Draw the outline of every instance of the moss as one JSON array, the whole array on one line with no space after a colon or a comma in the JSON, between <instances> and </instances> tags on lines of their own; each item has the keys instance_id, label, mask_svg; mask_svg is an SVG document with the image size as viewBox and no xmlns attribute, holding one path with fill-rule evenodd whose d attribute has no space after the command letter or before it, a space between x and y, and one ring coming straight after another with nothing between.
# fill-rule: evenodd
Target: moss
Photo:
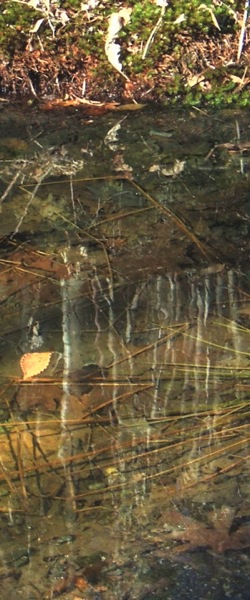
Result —
<instances>
[{"instance_id":1,"label":"moss","mask_svg":"<svg viewBox=\"0 0 250 600\"><path fill-rule=\"evenodd\" d=\"M135 83L135 98L140 94L140 87L145 90L145 80L153 91L149 99L162 99L174 103L181 101L188 104L196 104L207 102L218 105L239 102L244 106L248 104L248 90L237 85L229 75L242 76L247 62L247 50L239 65L221 67L221 63L230 65L231 40L235 61L240 27L240 17L243 13L245 2L233 0L217 3L212 0L171 0L160 20L161 8L150 0L131 0L128 4L132 9L130 22L118 33L123 70ZM24 2L6 1L0 4L0 54L10 66L9 84L11 90L13 73L17 73L13 87L19 91L30 89L29 80L22 84L19 72L35 73L40 82L37 89L43 93L52 89L54 81L58 78L67 85L67 93L74 89L74 93L80 93L83 78L87 77L90 85L96 90L105 88L119 86L122 93L125 82L110 64L105 53L105 42L109 14L126 5L123 1L99 3L93 10L85 11L82 0L61 0L49 4L49 10L36 10ZM186 84L200 73L205 73L205 83L191 88ZM1 69L2 89L8 89L8 66ZM63 22L55 8L65 11L69 22ZM45 18L37 33L34 28L41 18ZM212 70L207 68L207 64L213 64ZM154 31L157 22L159 28ZM145 47L147 51L143 58ZM60 93L55 86L55 92Z\"/></svg>"},{"instance_id":2,"label":"moss","mask_svg":"<svg viewBox=\"0 0 250 600\"><path fill-rule=\"evenodd\" d=\"M82 0L64 0L61 2L61 6L63 9L74 8L79 10L81 9L81 5L83 4Z\"/></svg>"},{"instance_id":3,"label":"moss","mask_svg":"<svg viewBox=\"0 0 250 600\"><path fill-rule=\"evenodd\" d=\"M12 56L16 50L22 50L25 48L30 31L35 21L42 15L35 10L27 6L12 2L7 0L0 8L0 49L9 55Z\"/></svg>"}]
</instances>

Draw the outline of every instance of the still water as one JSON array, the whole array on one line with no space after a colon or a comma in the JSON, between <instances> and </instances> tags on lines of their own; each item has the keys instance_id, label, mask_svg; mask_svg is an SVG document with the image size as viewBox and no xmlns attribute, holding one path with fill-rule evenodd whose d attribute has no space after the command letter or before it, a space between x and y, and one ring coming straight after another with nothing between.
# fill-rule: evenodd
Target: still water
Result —
<instances>
[{"instance_id":1,"label":"still water","mask_svg":"<svg viewBox=\"0 0 250 600\"><path fill-rule=\"evenodd\" d=\"M250 564L249 437L249 332L250 302L249 234L250 114L234 111L210 114L196 110L175 112L147 109L117 111L100 116L73 110L48 113L0 107L0 309L1 325L0 348L0 463L1 599L47 600L56 597L66 600L247 600L249 596Z\"/></svg>"}]
</instances>

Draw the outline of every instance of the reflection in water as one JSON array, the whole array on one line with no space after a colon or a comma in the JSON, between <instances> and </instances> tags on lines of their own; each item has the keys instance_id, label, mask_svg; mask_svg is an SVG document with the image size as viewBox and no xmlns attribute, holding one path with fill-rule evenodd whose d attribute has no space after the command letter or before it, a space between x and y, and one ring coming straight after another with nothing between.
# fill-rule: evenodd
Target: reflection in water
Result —
<instances>
[{"instance_id":1,"label":"reflection in water","mask_svg":"<svg viewBox=\"0 0 250 600\"><path fill-rule=\"evenodd\" d=\"M191 228L159 206L161 199L148 205L154 197L127 181L76 182L70 173L66 194L64 181L46 180L32 191L32 201L20 221L20 206L10 199L15 210L12 225L13 234L2 241L0 281L1 291L1 454L0 471L1 545L3 598L75 598L198 600L248 599L249 574L249 401L249 296L246 276L226 260L223 244L212 251L207 236L201 242ZM17 190L18 201L28 195L26 186ZM193 215L194 205L189 192L188 217ZM32 371L27 370L27 358L33 356ZM41 370L41 356L49 358ZM37 355L38 371L33 369ZM2 209L10 217L9 207Z\"/></svg>"},{"instance_id":2,"label":"reflection in water","mask_svg":"<svg viewBox=\"0 0 250 600\"><path fill-rule=\"evenodd\" d=\"M22 532L25 523L43 537L38 551L42 558L48 549L56 561L55 538L64 539L65 527L70 537L72 556L81 554L80 546L84 542L85 558L94 551L104 552L108 564L105 568L108 590L113 577L110 562L125 565L138 536L139 551L145 553L149 544L154 562L159 551L169 561L178 561L179 554L192 552L201 546L216 553L242 550L249 545L249 529L245 522L247 507L247 424L248 330L237 323L245 296L236 273L225 270L213 275L159 275L133 285L121 284L111 289L109 283L98 279L98 291L93 284L86 302L81 292L86 276L76 273L61 281L61 303L62 357L53 373L52 365L37 378L5 384L5 400L8 407L8 419L3 428L2 479L3 490L2 505L8 516L7 523L15 523L20 511ZM119 598L125 583L120 573L118 591L112 590L112 596ZM88 363L90 357L97 364L85 370L78 368ZM46 526L51 518L53 533L51 537ZM68 581L68 562L61 574ZM74 572L74 588L78 567L70 565ZM107 545L106 533L114 540ZM88 524L87 535L84 526L85 518ZM50 306L46 315L50 322Z\"/></svg>"}]
</instances>

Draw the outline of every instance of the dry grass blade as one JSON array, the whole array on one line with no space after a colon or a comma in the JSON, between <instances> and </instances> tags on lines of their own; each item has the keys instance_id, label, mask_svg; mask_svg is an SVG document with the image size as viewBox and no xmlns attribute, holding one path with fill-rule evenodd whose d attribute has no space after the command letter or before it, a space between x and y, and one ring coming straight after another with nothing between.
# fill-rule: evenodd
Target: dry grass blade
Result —
<instances>
[{"instance_id":1,"label":"dry grass blade","mask_svg":"<svg viewBox=\"0 0 250 600\"><path fill-rule=\"evenodd\" d=\"M21 173L21 171L18 171L14 176L13 178L0 198L0 213L1 211L1 206L2 202L6 199L9 193L10 192L14 185L17 181Z\"/></svg>"},{"instance_id":2,"label":"dry grass blade","mask_svg":"<svg viewBox=\"0 0 250 600\"><path fill-rule=\"evenodd\" d=\"M247 436L248 424L237 425L235 421L237 415L238 421L246 418L246 413L240 415L239 410L247 408L247 404L232 408L226 407L218 412L213 411L168 417L169 425L166 431L157 432L146 439L143 434L132 438L119 444L114 455L112 450L114 441L115 430L113 430L111 444L106 445L66 457L63 466L60 459L56 458L49 460L39 443L39 460L33 460L31 465L24 468L21 452L22 433L20 425L26 429L27 423L16 422L20 429L16 447L17 470L12 471L11 478L4 473L4 478L8 483L12 493L16 493L16 487L11 480L18 475L21 487L22 498L26 499L28 494L25 482L27 478L34 473L45 472L62 472L66 464L79 469L83 476L85 469L88 471L89 460L98 459L97 465L93 464L92 469L108 468L117 466L118 474L121 460L122 464L133 463L135 459L135 449L136 447L136 461L147 461L147 472L145 472L145 462L143 472L140 476L146 480L161 478L167 475L180 475L194 466L199 465L200 474L198 480L184 483L179 490L180 494L190 488L197 487L201 483L219 477L232 470L245 461L245 450L250 440ZM240 453L239 458L229 465L222 466L219 471L213 471L210 475L202 470L216 459L222 459L232 453ZM99 489L100 494L122 489L123 484L118 482ZM175 456L179 457L177 461L171 461L171 467L163 469L159 468L163 460L164 465L166 457ZM133 392L129 394L123 394L117 398L117 402L126 402L128 398L133 396ZM199 446L199 454L190 460L190 453L197 443ZM208 432L207 416L213 417L213 433ZM90 490L75 496L74 501L95 493ZM132 493L134 486L134 481L132 477L127 489ZM157 459L158 468L156 472L149 467ZM93 424L102 425L99 415L96 420L92 419ZM67 500L67 496L56 495L57 500ZM82 426L89 423L88 419L81 420ZM43 423L54 426L54 420ZM105 403L96 408L105 408L109 403ZM32 436L36 436L31 427L29 431ZM178 493L173 484L173 492ZM142 447L146 443L147 451ZM190 425L186 419L191 418ZM68 426L74 423L69 420ZM183 429L183 422L187 423ZM107 432L110 438L109 428Z\"/></svg>"},{"instance_id":3,"label":"dry grass blade","mask_svg":"<svg viewBox=\"0 0 250 600\"><path fill-rule=\"evenodd\" d=\"M140 386L136 389L133 388L132 390L117 397L116 398L116 403L126 400L131 397L135 394L150 389L152 389L153 385L151 382L149 385ZM102 409L105 408L113 403L113 398L111 397L110 399L100 404L83 415L82 419L85 421L85 418L88 418L89 416Z\"/></svg>"},{"instance_id":4,"label":"dry grass blade","mask_svg":"<svg viewBox=\"0 0 250 600\"><path fill-rule=\"evenodd\" d=\"M11 479L12 473L9 477L9 475L7 470L2 463L2 460L0 460L0 468L3 474L3 478L6 482L11 492L11 493L15 494L17 493L17 489L15 485L12 481ZM1 476L0 479L1 481Z\"/></svg>"},{"instance_id":5,"label":"dry grass blade","mask_svg":"<svg viewBox=\"0 0 250 600\"><path fill-rule=\"evenodd\" d=\"M145 59L148 52L149 48L152 43L155 36L157 32L160 28L162 24L166 8L168 3L167 0L163 0L162 3L161 12L157 22L150 34L145 46L142 56L143 59Z\"/></svg>"},{"instance_id":6,"label":"dry grass blade","mask_svg":"<svg viewBox=\"0 0 250 600\"><path fill-rule=\"evenodd\" d=\"M239 62L242 52L243 49L246 32L247 23L249 10L249 0L246 0L245 3L245 7L242 22L239 40L237 56L237 61Z\"/></svg>"},{"instance_id":7,"label":"dry grass blade","mask_svg":"<svg viewBox=\"0 0 250 600\"><path fill-rule=\"evenodd\" d=\"M16 455L18 467L22 493L24 499L27 499L27 493L25 483L25 476L22 458L21 442L21 438L22 434L21 433L18 437L17 442L17 450Z\"/></svg>"}]
</instances>

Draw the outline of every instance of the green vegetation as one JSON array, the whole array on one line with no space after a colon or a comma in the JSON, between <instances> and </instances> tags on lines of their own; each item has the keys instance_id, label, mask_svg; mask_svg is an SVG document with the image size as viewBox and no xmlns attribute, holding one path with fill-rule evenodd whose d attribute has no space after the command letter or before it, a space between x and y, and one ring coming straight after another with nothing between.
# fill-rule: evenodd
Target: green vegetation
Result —
<instances>
[{"instance_id":1,"label":"green vegetation","mask_svg":"<svg viewBox=\"0 0 250 600\"><path fill-rule=\"evenodd\" d=\"M29 33L37 17L37 12L31 8L27 8L20 4L6 1L0 8L0 48L4 55L11 57L16 50L24 50Z\"/></svg>"},{"instance_id":2,"label":"green vegetation","mask_svg":"<svg viewBox=\"0 0 250 600\"><path fill-rule=\"evenodd\" d=\"M0 69L0 95L16 92L17 96L33 95L42 96L52 91L58 98L81 96L83 81L88 81L88 98L121 99L128 96L136 100L143 98L144 93L149 100L159 100L165 103L182 102L193 105L208 103L218 105L237 103L245 107L249 102L249 80L245 79L248 60L244 40L248 22L246 18L245 1L185 0L174 0L160 7L155 0L123 2L99 2L75 0L22 0L6 0L0 7L0 58L3 65ZM131 9L130 19L125 23L122 16L120 29L114 36L114 51L118 53L124 77L118 73L105 51L105 47L110 15L122 9ZM130 79L129 93L125 84Z\"/></svg>"}]
</instances>

